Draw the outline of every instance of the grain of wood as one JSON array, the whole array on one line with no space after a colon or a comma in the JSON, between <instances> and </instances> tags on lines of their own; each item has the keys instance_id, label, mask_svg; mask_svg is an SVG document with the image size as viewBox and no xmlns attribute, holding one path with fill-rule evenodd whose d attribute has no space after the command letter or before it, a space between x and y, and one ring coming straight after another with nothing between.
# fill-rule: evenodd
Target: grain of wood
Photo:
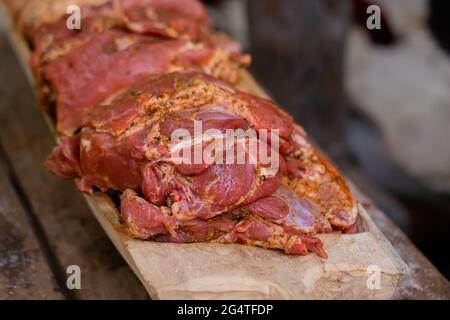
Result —
<instances>
[{"instance_id":1,"label":"grain of wood","mask_svg":"<svg viewBox=\"0 0 450 320\"><path fill-rule=\"evenodd\" d=\"M10 180L11 173L3 158L0 158L0 300L27 299L60 299L64 298L50 268L42 247L32 229L30 223L27 213L13 185Z\"/></svg>"},{"instance_id":2,"label":"grain of wood","mask_svg":"<svg viewBox=\"0 0 450 320\"><path fill-rule=\"evenodd\" d=\"M82 289L74 292L75 298L90 299L143 299L148 297L142 286L115 249L94 218L82 197L75 189L72 182L63 181L51 176L43 170L42 163L54 144L54 140L36 106L33 93L3 33L0 37L1 70L0 77L0 137L5 150L10 158L14 170L49 241L51 248L57 258L63 274L68 265L79 265L82 273Z\"/></svg>"},{"instance_id":3,"label":"grain of wood","mask_svg":"<svg viewBox=\"0 0 450 320\"><path fill-rule=\"evenodd\" d=\"M360 188L364 188L364 194L357 187L352 186L356 193L363 203L367 211L378 226L410 268L411 272L410 276L403 278L396 291L393 297L395 299L441 299L450 300L450 285L448 281L422 253L417 248L400 229L395 226L390 219L385 216L373 203L365 194L378 194L381 192L353 169L346 167L344 170L351 180L355 182Z\"/></svg>"}]
</instances>

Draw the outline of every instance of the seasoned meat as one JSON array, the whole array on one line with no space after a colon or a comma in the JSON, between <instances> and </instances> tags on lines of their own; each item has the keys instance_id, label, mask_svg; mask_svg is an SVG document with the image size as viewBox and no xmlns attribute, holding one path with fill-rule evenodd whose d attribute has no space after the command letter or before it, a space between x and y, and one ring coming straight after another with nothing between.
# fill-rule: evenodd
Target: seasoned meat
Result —
<instances>
[{"instance_id":1,"label":"seasoned meat","mask_svg":"<svg viewBox=\"0 0 450 320\"><path fill-rule=\"evenodd\" d=\"M279 225L253 215L234 219L225 215L218 216L210 219L175 220L169 213L169 208L159 208L136 195L133 191L127 189L122 196L121 205L122 215L130 233L137 238L146 239L152 238L156 241L164 242L183 243L211 242L220 243L237 243L273 249L280 249L289 254L304 255L309 251L317 253L322 259L327 257L320 240L299 231L286 229Z\"/></svg>"},{"instance_id":2,"label":"seasoned meat","mask_svg":"<svg viewBox=\"0 0 450 320\"><path fill-rule=\"evenodd\" d=\"M95 109L86 119L86 123L81 132L72 139L79 139L79 163L73 163L67 151L73 143L62 140L47 162L47 168L57 175L68 177L67 172L78 172L77 186L84 192L92 192L94 187L101 190L115 189L140 198L139 203L145 201L153 214L155 208L164 208L164 214L174 219L173 231L157 228L160 233L145 231L139 236L139 219L129 219L137 215L129 205L122 207L133 230L132 235L144 238L158 236L158 240L177 241L196 238L185 231L184 223L195 219L195 226L210 226L210 219L229 215L235 224L234 228L220 231L214 240L220 242L240 242L281 249L293 253L304 253L309 250L325 256L319 239L310 236L319 233L346 230L356 223L356 205L343 179L337 172L307 141L303 129L293 124L292 118L271 102L238 91L221 81L199 73L172 73L167 75L149 78L137 83L108 104ZM195 122L202 120L202 134L213 128L220 133L229 129L278 131L285 147L270 151L279 164L279 170L271 175L261 174L266 166L258 159L253 163L208 163L180 164L173 161L174 144L171 139L175 129L182 129L196 138ZM211 141L200 140L196 142L208 146ZM176 232L179 227L182 231L181 236ZM69 171L70 164L75 166Z\"/></svg>"},{"instance_id":3,"label":"seasoned meat","mask_svg":"<svg viewBox=\"0 0 450 320\"><path fill-rule=\"evenodd\" d=\"M161 35L176 38L184 36L192 40L196 40L203 35L211 32L211 25L205 9L198 0L131 0L29 0L21 4L19 25L22 30L29 40L33 41L36 34L40 28L50 26L66 17L69 5L76 5L80 7L83 18L100 14L121 20L125 24L134 32L155 35Z\"/></svg>"}]
</instances>

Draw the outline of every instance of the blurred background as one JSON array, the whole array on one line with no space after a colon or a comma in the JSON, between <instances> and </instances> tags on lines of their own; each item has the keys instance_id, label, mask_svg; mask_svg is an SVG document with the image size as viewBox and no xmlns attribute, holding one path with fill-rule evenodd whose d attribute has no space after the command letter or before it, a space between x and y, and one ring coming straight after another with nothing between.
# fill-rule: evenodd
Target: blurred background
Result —
<instances>
[{"instance_id":1,"label":"blurred background","mask_svg":"<svg viewBox=\"0 0 450 320\"><path fill-rule=\"evenodd\" d=\"M277 102L290 112L341 169L399 226L446 277L450 279L450 255L447 247L450 241L450 1L440 0L208 0L207 4L218 28L233 35L253 57L252 72ZM372 5L377 5L381 14L381 29L368 30L367 22L374 12L366 10Z\"/></svg>"}]
</instances>

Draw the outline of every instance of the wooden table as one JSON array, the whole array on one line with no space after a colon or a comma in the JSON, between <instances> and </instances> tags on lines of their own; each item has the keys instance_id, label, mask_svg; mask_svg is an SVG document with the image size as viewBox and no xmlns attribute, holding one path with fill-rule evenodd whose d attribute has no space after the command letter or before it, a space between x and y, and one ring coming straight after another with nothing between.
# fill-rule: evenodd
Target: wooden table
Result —
<instances>
[{"instance_id":1,"label":"wooden table","mask_svg":"<svg viewBox=\"0 0 450 320\"><path fill-rule=\"evenodd\" d=\"M0 124L0 299L147 299L148 295L138 280L113 246L99 225L82 197L71 182L63 181L48 174L42 168L42 163L54 144L54 140L37 108L33 93L3 33L0 33ZM378 225L411 268L414 274L399 287L396 298L407 299L450 299L450 286L448 282L394 224L365 199L366 207ZM66 285L67 269L71 264L81 267L81 290L68 290ZM371 187L348 167L347 173L367 192Z\"/></svg>"}]
</instances>

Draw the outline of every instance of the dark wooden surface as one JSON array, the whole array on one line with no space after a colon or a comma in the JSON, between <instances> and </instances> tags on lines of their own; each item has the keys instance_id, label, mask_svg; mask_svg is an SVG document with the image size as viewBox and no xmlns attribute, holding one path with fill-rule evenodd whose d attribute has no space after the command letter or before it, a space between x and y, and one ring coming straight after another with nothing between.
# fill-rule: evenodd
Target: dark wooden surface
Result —
<instances>
[{"instance_id":1,"label":"dark wooden surface","mask_svg":"<svg viewBox=\"0 0 450 320\"><path fill-rule=\"evenodd\" d=\"M47 248L39 241L38 237L33 231L32 222L26 207L23 203L14 185L16 181L11 171L8 163L6 163L4 157L0 161L0 289L0 299L62 299L63 295L58 286L45 253Z\"/></svg>"},{"instance_id":2,"label":"dark wooden surface","mask_svg":"<svg viewBox=\"0 0 450 320\"><path fill-rule=\"evenodd\" d=\"M148 297L145 290L103 231L80 194L76 190L72 182L63 181L46 173L42 167L42 163L55 143L53 137L36 106L33 92L4 34L0 35L0 141L2 152L3 171L8 170L8 175L1 181L0 216L8 215L10 219L0 222L0 298L6 297L38 298L38 285L46 284L40 288L48 298L103 299L143 299ZM81 269L81 290L68 291L66 284L66 270L69 265L78 265ZM3 267L2 261L15 254L15 250L23 250L16 254L29 251L35 255L30 257L37 260L35 269L26 259L19 264L8 264ZM15 281L14 274L27 274L30 281L36 280L36 285L29 285L28 297L19 283L7 284L7 280ZM20 228L12 228L9 221L16 221ZM59 293L53 293L54 284L59 289ZM21 246L20 241L24 242L23 248L16 246ZM15 265L18 270L11 270ZM15 285L16 289L10 286Z\"/></svg>"},{"instance_id":3,"label":"dark wooden surface","mask_svg":"<svg viewBox=\"0 0 450 320\"><path fill-rule=\"evenodd\" d=\"M114 248L72 183L54 178L42 170L42 163L54 143L53 138L36 106L33 93L5 37L2 33L0 39L0 120L0 210L0 299L37 299L41 298L54 299L66 298L73 299L144 299L148 297L143 287ZM413 271L412 277L407 277L396 295L398 299L450 299L450 287L448 282L388 218L365 199L364 203L378 225ZM68 290L66 284L66 268L70 265L79 265L82 273L81 290ZM350 168L344 168L366 193L378 193L366 181Z\"/></svg>"}]
</instances>

